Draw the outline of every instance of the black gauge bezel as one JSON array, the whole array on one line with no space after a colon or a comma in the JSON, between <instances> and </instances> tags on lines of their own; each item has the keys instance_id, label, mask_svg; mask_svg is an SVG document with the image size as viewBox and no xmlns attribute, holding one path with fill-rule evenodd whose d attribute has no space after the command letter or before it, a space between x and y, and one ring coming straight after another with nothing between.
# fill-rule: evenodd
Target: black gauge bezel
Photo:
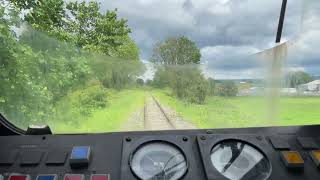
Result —
<instances>
[{"instance_id":1,"label":"black gauge bezel","mask_svg":"<svg viewBox=\"0 0 320 180\"><path fill-rule=\"evenodd\" d=\"M161 142L166 143L175 147L181 152L184 157L186 161L187 169L183 176L179 179L187 179L191 178L196 177L194 174L196 166L195 165L190 163L196 161L194 156L194 152L190 150L192 150L192 143L190 140L186 141L182 140L187 136L170 136L164 135L166 136L162 136L154 137L156 136L138 137L130 137L130 139L128 142L128 137L125 137L123 140L122 158L121 165L121 180L135 180L140 179L132 169L131 167L131 163L134 153L136 153L138 149L147 144L157 142Z\"/></svg>"},{"instance_id":2,"label":"black gauge bezel","mask_svg":"<svg viewBox=\"0 0 320 180\"><path fill-rule=\"evenodd\" d=\"M221 135L217 134L219 135L199 135L197 138L198 144L200 151L204 167L208 180L229 180L229 179L221 174L213 165L211 161L211 155L212 149L220 143L222 142L231 141L237 141L242 142L251 146L264 155L265 158L267 158L271 170L269 174L267 179L270 179L272 175L273 170L272 157L269 152L273 151L272 150L268 145L266 140L264 138L252 135L238 135L236 136L231 134L229 135L223 134L225 135Z\"/></svg>"},{"instance_id":3,"label":"black gauge bezel","mask_svg":"<svg viewBox=\"0 0 320 180\"><path fill-rule=\"evenodd\" d=\"M129 166L131 171L135 176L136 177L139 179L141 179L132 168L132 160L137 151L147 145L155 143L164 143L170 145L170 146L175 148L181 152L185 160L186 164L186 170L182 176L179 178L182 179L188 171L188 164L189 164L186 156L185 155L185 154L181 148L175 144L168 141L160 140L152 140L154 141L145 142L141 144L131 153L130 152L129 159Z\"/></svg>"}]
</instances>

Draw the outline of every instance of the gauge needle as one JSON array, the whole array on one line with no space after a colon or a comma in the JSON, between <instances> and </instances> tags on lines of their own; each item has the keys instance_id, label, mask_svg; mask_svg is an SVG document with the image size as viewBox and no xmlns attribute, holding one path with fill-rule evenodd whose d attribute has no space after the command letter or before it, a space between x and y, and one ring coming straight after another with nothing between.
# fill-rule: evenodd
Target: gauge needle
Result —
<instances>
[{"instance_id":1,"label":"gauge needle","mask_svg":"<svg viewBox=\"0 0 320 180\"><path fill-rule=\"evenodd\" d=\"M146 157L154 163L156 162L150 157L151 156L146 155Z\"/></svg>"}]
</instances>

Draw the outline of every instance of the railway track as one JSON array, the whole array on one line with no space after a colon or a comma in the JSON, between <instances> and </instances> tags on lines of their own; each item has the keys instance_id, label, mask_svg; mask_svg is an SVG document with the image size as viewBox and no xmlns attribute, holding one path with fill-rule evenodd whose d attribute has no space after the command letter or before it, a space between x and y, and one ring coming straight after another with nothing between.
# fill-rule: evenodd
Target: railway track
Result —
<instances>
[{"instance_id":1,"label":"railway track","mask_svg":"<svg viewBox=\"0 0 320 180\"><path fill-rule=\"evenodd\" d=\"M144 129L147 130L165 130L176 129L175 123L173 121L161 105L154 96L150 95L151 96L147 96L145 100L144 113Z\"/></svg>"},{"instance_id":2,"label":"railway track","mask_svg":"<svg viewBox=\"0 0 320 180\"><path fill-rule=\"evenodd\" d=\"M197 129L194 125L184 120L179 116L177 114L174 110L168 107L164 107L155 97L148 93L145 98L144 108L135 112L131 115L129 120L121 127L121 131L141 131L150 130L148 131L155 130L164 130L185 129Z\"/></svg>"}]
</instances>

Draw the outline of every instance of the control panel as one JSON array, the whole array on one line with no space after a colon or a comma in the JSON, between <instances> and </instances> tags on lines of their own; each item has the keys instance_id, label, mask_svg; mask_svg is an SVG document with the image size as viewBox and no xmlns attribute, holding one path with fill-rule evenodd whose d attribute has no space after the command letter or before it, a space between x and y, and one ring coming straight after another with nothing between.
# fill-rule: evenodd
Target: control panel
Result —
<instances>
[{"instance_id":1,"label":"control panel","mask_svg":"<svg viewBox=\"0 0 320 180\"><path fill-rule=\"evenodd\" d=\"M70 135L30 135L0 136L0 180L136 180L143 179L158 180L208 180L225 179L262 180L268 179L313 180L320 179L320 126L300 126L296 127L277 127L209 130L192 130L141 132L130 132Z\"/></svg>"}]
</instances>

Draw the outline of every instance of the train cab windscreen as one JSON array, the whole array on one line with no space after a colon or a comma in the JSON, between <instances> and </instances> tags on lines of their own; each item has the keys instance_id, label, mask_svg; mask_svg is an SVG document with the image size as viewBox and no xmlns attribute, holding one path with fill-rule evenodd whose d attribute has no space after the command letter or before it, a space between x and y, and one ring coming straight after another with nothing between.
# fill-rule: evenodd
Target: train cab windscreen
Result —
<instances>
[{"instance_id":1,"label":"train cab windscreen","mask_svg":"<svg viewBox=\"0 0 320 180\"><path fill-rule=\"evenodd\" d=\"M83 133L174 129L221 128L318 124L320 100L320 75L318 59L319 15L319 2L310 0L293 0L287 1L281 41L275 43L282 1L272 0L253 1L233 0L198 1L188 0L166 1L61 1L34 1L4 0L1 4L1 75L0 110L3 116L20 128L25 129L30 125L49 125L54 133Z\"/></svg>"},{"instance_id":2,"label":"train cab windscreen","mask_svg":"<svg viewBox=\"0 0 320 180\"><path fill-rule=\"evenodd\" d=\"M299 169L305 163L318 162L314 167L320 166L320 158L318 150L318 139L302 139L317 136L318 130L299 131L293 127L320 126L320 1L314 0L114 0L0 0L0 119L8 126L28 135L45 134L47 128L54 139L43 135L42 140L29 141L20 139L18 143L0 138L0 142L8 143L0 151L0 180L27 180L36 176L40 180L82 180L90 178L94 180L131 179L155 180L202 179L261 180L278 177L273 173L282 174L281 168L274 164L276 158L287 168ZM27 169L35 160L30 157L37 157L42 170L50 161L49 151L56 148L70 152L52 155L52 164L64 164L64 156L70 170L61 170L64 174L44 170L44 175L56 174L50 179L41 179L39 171ZM107 148L120 155L108 158L122 164L115 169L110 168L100 169L103 160L96 157L102 153L98 148ZM94 134L110 134L107 139L117 136L120 143L116 145L106 141L96 141ZM21 149L39 146L44 156L22 155ZM305 177L303 173L287 175L285 170L280 179ZM9 154L1 152L12 148L18 155L10 161ZM11 172L21 162L21 168L9 176L3 172ZM292 140L299 132L309 132L297 140ZM300 145L311 151L301 154ZM286 141L276 137L277 133L284 134ZM88 166L89 171L71 171ZM274 151L281 154L276 157L269 154ZM316 167L310 174L317 174ZM227 132L227 138L220 137ZM251 130L232 130L234 128ZM288 148L289 144L297 148ZM281 133L281 128L288 129ZM22 174L29 174L21 179Z\"/></svg>"}]
</instances>

